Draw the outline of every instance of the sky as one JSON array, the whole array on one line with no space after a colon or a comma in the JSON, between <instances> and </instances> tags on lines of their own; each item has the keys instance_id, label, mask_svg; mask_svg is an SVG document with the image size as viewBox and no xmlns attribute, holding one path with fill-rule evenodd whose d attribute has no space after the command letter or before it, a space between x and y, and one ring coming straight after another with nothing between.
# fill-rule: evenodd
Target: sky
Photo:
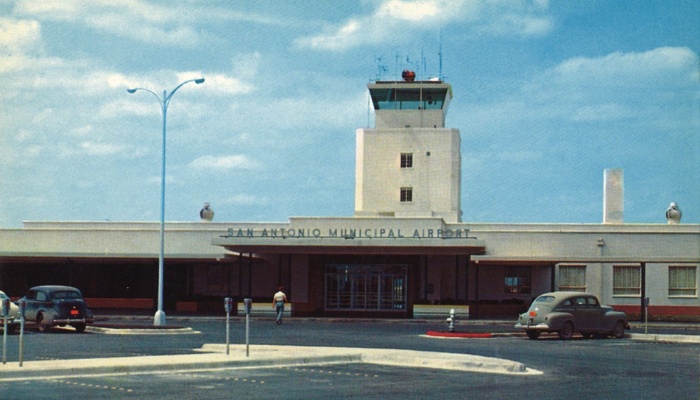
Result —
<instances>
[{"instance_id":1,"label":"sky","mask_svg":"<svg viewBox=\"0 0 700 400\"><path fill-rule=\"evenodd\" d=\"M0 228L20 228L23 221L157 221L160 217L162 114L157 97L143 90L129 95L127 88L144 87L161 96L186 80L205 77L204 84L187 83L174 93L167 112L166 221L197 221L204 202L210 202L217 222L284 222L294 216L352 216L354 212L355 129L374 126L366 84L377 79L398 79L403 68L416 71L418 79L441 77L454 88L445 126L461 130L462 176L461 204L464 223L602 223L604 169L624 170L624 223L666 223L664 213L670 202L677 202L683 213L682 223L700 224L700 2L693 0L600 1L398 0L211 1L195 0L0 0Z\"/></svg>"}]
</instances>

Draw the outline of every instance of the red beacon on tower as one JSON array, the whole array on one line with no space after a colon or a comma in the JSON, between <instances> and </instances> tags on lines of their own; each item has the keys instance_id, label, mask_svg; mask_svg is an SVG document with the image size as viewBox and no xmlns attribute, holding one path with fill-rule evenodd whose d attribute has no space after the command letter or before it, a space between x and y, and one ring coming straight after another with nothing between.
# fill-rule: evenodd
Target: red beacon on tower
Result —
<instances>
[{"instance_id":1,"label":"red beacon on tower","mask_svg":"<svg viewBox=\"0 0 700 400\"><path fill-rule=\"evenodd\" d=\"M402 78L407 82L414 82L415 78L416 75L414 71L406 70L405 69L402 73Z\"/></svg>"}]
</instances>

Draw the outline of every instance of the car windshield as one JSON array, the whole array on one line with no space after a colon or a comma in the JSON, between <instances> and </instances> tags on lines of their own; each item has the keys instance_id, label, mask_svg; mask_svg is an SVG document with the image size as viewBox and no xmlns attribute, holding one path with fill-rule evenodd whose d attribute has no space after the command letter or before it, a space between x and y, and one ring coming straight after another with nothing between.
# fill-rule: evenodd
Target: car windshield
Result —
<instances>
[{"instance_id":1,"label":"car windshield","mask_svg":"<svg viewBox=\"0 0 700 400\"><path fill-rule=\"evenodd\" d=\"M77 299L81 298L81 296L79 292L75 291L56 291L54 294L54 298L57 299L62 299L66 298L73 299Z\"/></svg>"}]
</instances>

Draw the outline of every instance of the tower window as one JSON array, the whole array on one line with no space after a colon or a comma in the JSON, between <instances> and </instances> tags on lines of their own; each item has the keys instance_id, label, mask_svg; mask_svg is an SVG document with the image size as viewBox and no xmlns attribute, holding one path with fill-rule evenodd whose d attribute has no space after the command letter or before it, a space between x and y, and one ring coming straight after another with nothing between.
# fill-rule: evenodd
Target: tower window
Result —
<instances>
[{"instance_id":1,"label":"tower window","mask_svg":"<svg viewBox=\"0 0 700 400\"><path fill-rule=\"evenodd\" d=\"M401 159L400 163L401 168L412 168L413 166L413 153L401 153Z\"/></svg>"},{"instance_id":2,"label":"tower window","mask_svg":"<svg viewBox=\"0 0 700 400\"><path fill-rule=\"evenodd\" d=\"M412 187L402 187L400 190L400 201L403 202L412 202Z\"/></svg>"}]
</instances>

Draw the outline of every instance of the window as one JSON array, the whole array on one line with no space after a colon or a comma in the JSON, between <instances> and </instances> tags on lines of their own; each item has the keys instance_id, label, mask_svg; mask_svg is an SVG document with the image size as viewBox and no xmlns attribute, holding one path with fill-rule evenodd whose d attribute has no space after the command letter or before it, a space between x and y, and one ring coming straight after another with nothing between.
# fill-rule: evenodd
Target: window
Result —
<instances>
[{"instance_id":1,"label":"window","mask_svg":"<svg viewBox=\"0 0 700 400\"><path fill-rule=\"evenodd\" d=\"M402 187L400 190L400 201L403 202L412 202L412 188L410 187Z\"/></svg>"},{"instance_id":2,"label":"window","mask_svg":"<svg viewBox=\"0 0 700 400\"><path fill-rule=\"evenodd\" d=\"M559 267L559 291L579 291L584 292L586 289L586 266L572 266L568 265Z\"/></svg>"},{"instance_id":3,"label":"window","mask_svg":"<svg viewBox=\"0 0 700 400\"><path fill-rule=\"evenodd\" d=\"M697 296L697 267L693 266L669 266L669 296L686 296L693 297Z\"/></svg>"},{"instance_id":4,"label":"window","mask_svg":"<svg viewBox=\"0 0 700 400\"><path fill-rule=\"evenodd\" d=\"M369 90L375 110L391 110L396 109L409 110L432 109L437 110L442 109L444 103L447 97L448 91L446 88L437 88L433 89L419 88L406 89L404 88L399 89L391 88L393 89L374 88Z\"/></svg>"},{"instance_id":5,"label":"window","mask_svg":"<svg viewBox=\"0 0 700 400\"><path fill-rule=\"evenodd\" d=\"M506 270L505 279L505 293L512 294L531 294L531 267L511 267Z\"/></svg>"},{"instance_id":6,"label":"window","mask_svg":"<svg viewBox=\"0 0 700 400\"><path fill-rule=\"evenodd\" d=\"M615 266L613 270L613 295L620 296L641 296L641 270L639 266Z\"/></svg>"},{"instance_id":7,"label":"window","mask_svg":"<svg viewBox=\"0 0 700 400\"><path fill-rule=\"evenodd\" d=\"M401 153L401 159L400 164L401 168L412 168L413 166L413 153Z\"/></svg>"}]
</instances>

